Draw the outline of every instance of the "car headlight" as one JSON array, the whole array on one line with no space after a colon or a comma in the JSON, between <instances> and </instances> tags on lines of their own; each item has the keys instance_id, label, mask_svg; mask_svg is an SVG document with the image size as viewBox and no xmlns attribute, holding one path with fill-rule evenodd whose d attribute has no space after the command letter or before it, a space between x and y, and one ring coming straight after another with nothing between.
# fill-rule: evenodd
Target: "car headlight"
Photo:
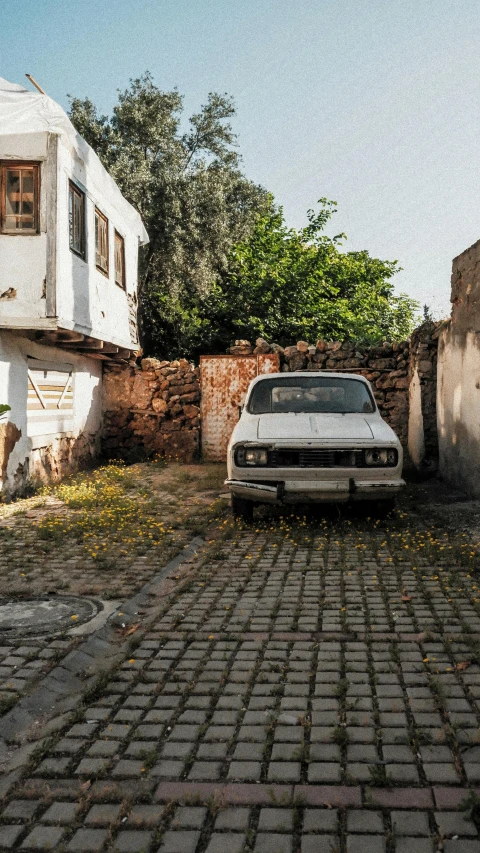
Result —
<instances>
[{"instance_id":1,"label":"car headlight","mask_svg":"<svg viewBox=\"0 0 480 853\"><path fill-rule=\"evenodd\" d=\"M385 466L393 467L397 465L398 459L398 451L394 448L376 448L365 451L365 466L374 466L378 467Z\"/></svg>"},{"instance_id":2,"label":"car headlight","mask_svg":"<svg viewBox=\"0 0 480 853\"><path fill-rule=\"evenodd\" d=\"M235 461L238 466L254 466L267 465L268 459L268 452L266 448L256 447L238 447L235 452Z\"/></svg>"}]
</instances>

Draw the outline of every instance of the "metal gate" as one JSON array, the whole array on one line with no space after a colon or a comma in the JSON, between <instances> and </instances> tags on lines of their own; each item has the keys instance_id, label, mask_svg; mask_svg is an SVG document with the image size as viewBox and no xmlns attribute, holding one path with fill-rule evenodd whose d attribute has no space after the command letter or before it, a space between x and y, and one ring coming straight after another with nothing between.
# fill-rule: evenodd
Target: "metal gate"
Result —
<instances>
[{"instance_id":1,"label":"metal gate","mask_svg":"<svg viewBox=\"0 0 480 853\"><path fill-rule=\"evenodd\" d=\"M202 449L203 459L211 461L225 461L228 441L239 416L238 407L243 403L250 381L259 374L277 372L281 369L278 354L259 354L247 356L220 355L216 356L201 356L200 361L201 392Z\"/></svg>"}]
</instances>

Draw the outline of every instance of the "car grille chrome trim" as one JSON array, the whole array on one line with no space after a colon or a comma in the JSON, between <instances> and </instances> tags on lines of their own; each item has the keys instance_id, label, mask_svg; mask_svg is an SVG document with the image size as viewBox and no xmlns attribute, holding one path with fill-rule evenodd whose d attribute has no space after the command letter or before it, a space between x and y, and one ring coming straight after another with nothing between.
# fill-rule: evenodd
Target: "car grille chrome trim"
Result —
<instances>
[{"instance_id":1,"label":"car grille chrome trim","mask_svg":"<svg viewBox=\"0 0 480 853\"><path fill-rule=\"evenodd\" d=\"M273 450L269 452L268 467L283 468L347 468L364 467L363 458L363 451L346 448L319 449L311 448L300 449L296 448L286 448L279 450ZM345 454L355 454L354 461L345 462ZM341 456L344 457L342 461Z\"/></svg>"}]
</instances>

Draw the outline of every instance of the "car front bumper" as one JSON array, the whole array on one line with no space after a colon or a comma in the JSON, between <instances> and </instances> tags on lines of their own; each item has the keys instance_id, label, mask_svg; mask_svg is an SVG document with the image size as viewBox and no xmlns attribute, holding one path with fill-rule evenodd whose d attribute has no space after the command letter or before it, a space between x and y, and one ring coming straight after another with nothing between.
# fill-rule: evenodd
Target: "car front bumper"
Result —
<instances>
[{"instance_id":1,"label":"car front bumper","mask_svg":"<svg viewBox=\"0 0 480 853\"><path fill-rule=\"evenodd\" d=\"M265 482L258 483L253 480L228 479L224 482L235 496L260 503L289 504L315 502L340 502L389 499L401 492L406 482L400 477L388 480L382 478L376 481L351 478L316 480L291 479L269 484Z\"/></svg>"}]
</instances>

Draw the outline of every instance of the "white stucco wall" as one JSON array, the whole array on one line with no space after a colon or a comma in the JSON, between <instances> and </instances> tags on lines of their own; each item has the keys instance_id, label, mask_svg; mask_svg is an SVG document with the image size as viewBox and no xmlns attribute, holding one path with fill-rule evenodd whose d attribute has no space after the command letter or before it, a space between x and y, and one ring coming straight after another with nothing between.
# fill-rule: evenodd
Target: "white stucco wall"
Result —
<instances>
[{"instance_id":1,"label":"white stucco wall","mask_svg":"<svg viewBox=\"0 0 480 853\"><path fill-rule=\"evenodd\" d=\"M441 332L439 340L438 363L437 407L439 446L439 463L441 476L474 496L480 496L480 333L472 330L456 335L453 330L452 325L448 324Z\"/></svg>"},{"instance_id":2,"label":"white stucco wall","mask_svg":"<svg viewBox=\"0 0 480 853\"><path fill-rule=\"evenodd\" d=\"M46 317L46 301L44 284L47 272L47 237L46 232L47 188L48 184L45 180L45 166L47 155L48 133L32 133L30 134L0 134L0 160L32 160L40 163L41 171L40 196L40 234L29 236L5 235L0 233L0 320L3 324L23 319L27 320ZM15 298L1 298L3 294L12 287L16 292Z\"/></svg>"},{"instance_id":3,"label":"white stucco wall","mask_svg":"<svg viewBox=\"0 0 480 853\"><path fill-rule=\"evenodd\" d=\"M43 478L46 457L57 460L62 474L67 473L69 462L59 460L68 444L68 454L73 458L75 454L75 442L82 438L82 445L90 445L89 453L99 449L102 421L102 367L100 361L65 351L55 347L40 346L32 341L13 332L0 330L0 402L11 406L8 418L22 433L9 456L5 481L0 484L0 491L9 494L28 481L28 477ZM27 358L62 365L72 365L74 377L73 410L73 427L68 432L29 436L27 420L27 397L28 391Z\"/></svg>"},{"instance_id":4,"label":"white stucco wall","mask_svg":"<svg viewBox=\"0 0 480 853\"><path fill-rule=\"evenodd\" d=\"M128 349L138 348L135 326L137 278L139 245L149 241L138 211L123 197L118 187L93 150L76 131L62 108L48 97L0 79L0 160L34 162L40 164L40 213L39 234L28 236L20 234L0 235L0 328L67 329ZM69 179L85 193L86 255L85 261L69 249ZM95 205L107 217L109 238L109 276L104 276L95 266ZM124 238L126 290L115 284L114 245L115 230Z\"/></svg>"},{"instance_id":5,"label":"white stucco wall","mask_svg":"<svg viewBox=\"0 0 480 853\"><path fill-rule=\"evenodd\" d=\"M111 181L101 180L96 172L92 173L82 159L65 144L66 140L61 137L58 151L57 224L57 310L59 327L76 330L98 339L108 341L123 347L136 349L137 343L130 335L127 294L135 294L137 289L137 273L139 240L137 231L133 231L124 209L127 204ZM68 196L69 180L73 181L86 195L86 260L82 259L69 250ZM109 277L101 273L95 266L95 206L99 209L109 220ZM116 284L114 278L114 230L124 237L126 291ZM128 204L128 214L132 210Z\"/></svg>"},{"instance_id":6,"label":"white stucco wall","mask_svg":"<svg viewBox=\"0 0 480 853\"><path fill-rule=\"evenodd\" d=\"M425 454L425 442L422 403L421 385L418 368L415 368L411 381L409 391L409 410L408 433L408 448L410 456L415 466L418 468L424 460Z\"/></svg>"}]
</instances>

